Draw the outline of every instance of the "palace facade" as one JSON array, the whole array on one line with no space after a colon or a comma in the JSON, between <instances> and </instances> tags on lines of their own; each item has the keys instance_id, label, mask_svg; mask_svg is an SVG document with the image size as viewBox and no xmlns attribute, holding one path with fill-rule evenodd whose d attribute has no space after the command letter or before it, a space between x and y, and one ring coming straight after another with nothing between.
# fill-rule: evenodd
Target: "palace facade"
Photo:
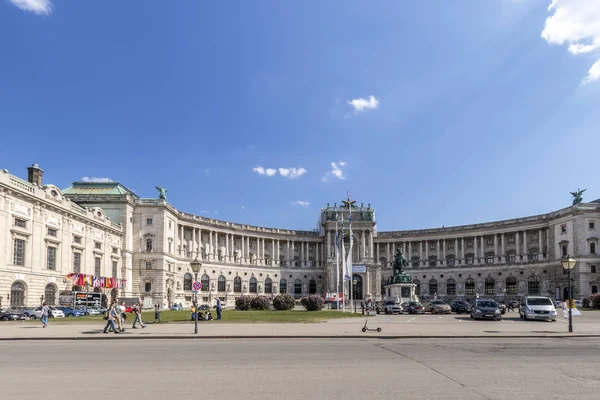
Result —
<instances>
[{"instance_id":1,"label":"palace facade","mask_svg":"<svg viewBox=\"0 0 600 400\"><path fill-rule=\"evenodd\" d=\"M54 305L61 290L101 291L109 297L145 297L165 306L180 302L187 306L191 304L193 275L189 263L196 258L203 263L198 278L202 283L200 301L213 304L217 297L232 307L236 296L289 293L297 297L336 291L335 232L345 220L345 248L349 248L348 209L328 205L321 210L319 230L307 231L260 227L202 217L180 211L163 199L142 199L120 183L75 182L65 190L42 183L43 172L36 164L28 168L28 179L24 180L4 170L0 173L0 306L37 305L43 300ZM417 295L422 299L437 297L447 299L481 296L509 299L532 294L564 299L568 284L560 259L568 255L579 261L572 275L575 297L580 298L597 292L600 284L598 245L600 225L600 204L599 200L572 206L545 214L502 221L436 229L382 232L377 231L375 209L362 204L352 207L354 245L352 283L355 298L380 300L384 296L383 285L391 275L395 250L400 246L409 262L407 270L416 285ZM74 287L72 273L124 280L124 287Z\"/></svg>"}]
</instances>

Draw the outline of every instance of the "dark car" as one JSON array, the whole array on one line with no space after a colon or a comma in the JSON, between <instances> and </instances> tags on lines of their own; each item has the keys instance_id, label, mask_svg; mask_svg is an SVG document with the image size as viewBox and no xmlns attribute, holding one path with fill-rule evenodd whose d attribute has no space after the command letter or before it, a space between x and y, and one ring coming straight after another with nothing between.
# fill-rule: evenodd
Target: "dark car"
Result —
<instances>
[{"instance_id":1,"label":"dark car","mask_svg":"<svg viewBox=\"0 0 600 400\"><path fill-rule=\"evenodd\" d=\"M0 312L0 321L8 321L23 320L27 320L28 318L24 313L7 310L5 311Z\"/></svg>"},{"instance_id":2,"label":"dark car","mask_svg":"<svg viewBox=\"0 0 600 400\"><path fill-rule=\"evenodd\" d=\"M470 316L474 319L492 319L497 321L501 320L502 316L501 312L496 302L492 299L476 299L473 304Z\"/></svg>"},{"instance_id":3,"label":"dark car","mask_svg":"<svg viewBox=\"0 0 600 400\"><path fill-rule=\"evenodd\" d=\"M424 308L422 304L417 302L411 301L410 302L406 302L402 304L404 311L409 313L410 314L424 314Z\"/></svg>"},{"instance_id":4,"label":"dark car","mask_svg":"<svg viewBox=\"0 0 600 400\"><path fill-rule=\"evenodd\" d=\"M17 314L23 314L28 318L30 318L33 313L33 308L29 307L10 307L3 311L7 312L11 312Z\"/></svg>"},{"instance_id":5,"label":"dark car","mask_svg":"<svg viewBox=\"0 0 600 400\"><path fill-rule=\"evenodd\" d=\"M500 309L501 313L501 314L505 314L507 310L507 307L505 303L503 302L497 302L498 308Z\"/></svg>"},{"instance_id":6,"label":"dark car","mask_svg":"<svg viewBox=\"0 0 600 400\"><path fill-rule=\"evenodd\" d=\"M464 313L470 313L471 311L471 305L465 301L455 300L450 303L450 305L452 312L456 312L457 314Z\"/></svg>"}]
</instances>

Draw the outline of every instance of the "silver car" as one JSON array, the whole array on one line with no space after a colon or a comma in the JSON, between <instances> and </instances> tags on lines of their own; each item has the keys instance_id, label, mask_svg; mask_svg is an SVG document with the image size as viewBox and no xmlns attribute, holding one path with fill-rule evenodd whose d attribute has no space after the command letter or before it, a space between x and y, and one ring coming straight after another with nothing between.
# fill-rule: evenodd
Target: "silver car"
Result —
<instances>
[{"instance_id":1,"label":"silver car","mask_svg":"<svg viewBox=\"0 0 600 400\"><path fill-rule=\"evenodd\" d=\"M553 302L550 298L541 296L528 296L523 298L519 311L520 317L526 320L549 320L555 322L557 319L557 313Z\"/></svg>"}]
</instances>

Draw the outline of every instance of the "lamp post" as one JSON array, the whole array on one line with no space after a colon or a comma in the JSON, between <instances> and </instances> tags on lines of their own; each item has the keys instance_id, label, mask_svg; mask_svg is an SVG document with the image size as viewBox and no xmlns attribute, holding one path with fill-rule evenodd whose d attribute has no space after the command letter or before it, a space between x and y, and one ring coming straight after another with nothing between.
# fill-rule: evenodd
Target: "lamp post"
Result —
<instances>
[{"instance_id":1,"label":"lamp post","mask_svg":"<svg viewBox=\"0 0 600 400\"><path fill-rule=\"evenodd\" d=\"M575 268L577 261L569 256L568 256L561 261L563 269L567 270L568 278L568 302L567 302L569 321L569 332L573 332L572 319L572 292L571 275L571 271Z\"/></svg>"},{"instance_id":2,"label":"lamp post","mask_svg":"<svg viewBox=\"0 0 600 400\"><path fill-rule=\"evenodd\" d=\"M353 289L351 293L353 297L354 309L354 313L356 313L356 289L357 281L355 278L352 282L353 286Z\"/></svg>"},{"instance_id":3,"label":"lamp post","mask_svg":"<svg viewBox=\"0 0 600 400\"><path fill-rule=\"evenodd\" d=\"M198 272L199 272L202 265L198 260L196 257L190 264L191 269L194 273L195 279L194 277L194 282L197 282L198 276ZM197 334L198 332L198 310L197 297L197 293L195 293L193 302L195 311L194 315L195 327L194 333Z\"/></svg>"}]
</instances>

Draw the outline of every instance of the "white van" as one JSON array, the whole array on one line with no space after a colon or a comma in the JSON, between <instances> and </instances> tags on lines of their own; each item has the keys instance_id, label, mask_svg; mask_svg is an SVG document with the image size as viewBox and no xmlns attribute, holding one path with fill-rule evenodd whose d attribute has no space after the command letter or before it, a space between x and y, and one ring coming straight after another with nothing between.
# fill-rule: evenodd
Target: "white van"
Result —
<instances>
[{"instance_id":1,"label":"white van","mask_svg":"<svg viewBox=\"0 0 600 400\"><path fill-rule=\"evenodd\" d=\"M549 320L555 322L557 319L557 313L553 302L550 298L541 296L527 296L522 299L519 311L520 317L526 320Z\"/></svg>"}]
</instances>

